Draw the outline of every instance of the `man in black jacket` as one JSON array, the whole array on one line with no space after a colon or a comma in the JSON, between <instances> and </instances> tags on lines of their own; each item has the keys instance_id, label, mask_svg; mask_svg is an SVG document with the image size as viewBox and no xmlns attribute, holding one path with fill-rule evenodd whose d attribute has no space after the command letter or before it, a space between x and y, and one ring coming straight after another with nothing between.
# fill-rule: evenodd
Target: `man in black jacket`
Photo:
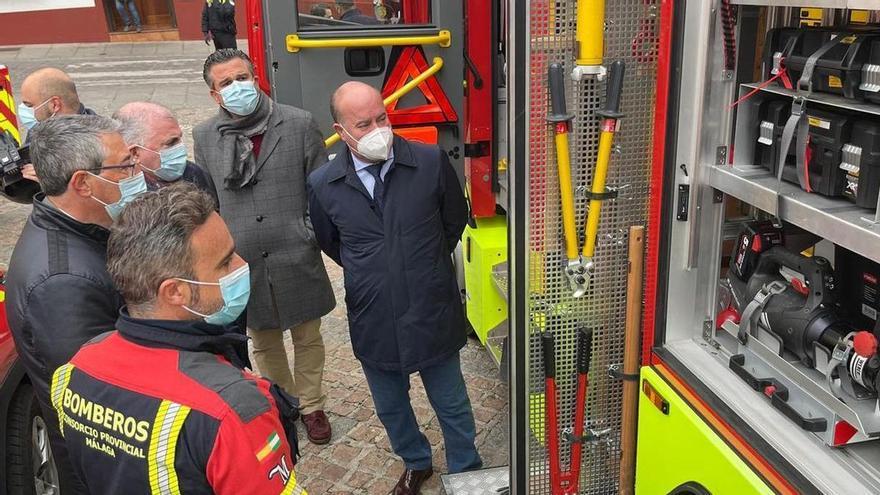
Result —
<instances>
[{"instance_id":1,"label":"man in black jacket","mask_svg":"<svg viewBox=\"0 0 880 495\"><path fill-rule=\"evenodd\" d=\"M414 495L433 472L431 446L421 432L409 398L410 375L418 371L443 432L448 469L452 473L479 468L483 464L475 446L475 423L460 365L459 352L466 342L463 308L450 256L467 222L467 208L461 185L445 153L437 147L407 141L393 136L380 92L362 82L347 82L334 93L330 107L335 128L349 148L312 173L308 179L310 215L319 245L326 254L343 267L351 341L355 356L361 362L377 412L396 454L404 459L405 469L393 491L393 495Z\"/></svg>"},{"instance_id":2,"label":"man in black jacket","mask_svg":"<svg viewBox=\"0 0 880 495\"><path fill-rule=\"evenodd\" d=\"M16 347L47 421L51 446L59 471L62 494L87 493L71 470L66 448L58 430L56 414L50 400L49 383L55 369L69 360L86 341L113 329L123 300L115 289L105 265L106 245L112 220L130 199L147 189L142 173L135 173L128 148L119 132L119 124L105 117L76 115L52 118L34 128L31 153L44 192L34 197L33 210L13 252L7 277L7 314Z\"/></svg>"},{"instance_id":3,"label":"man in black jacket","mask_svg":"<svg viewBox=\"0 0 880 495\"><path fill-rule=\"evenodd\" d=\"M207 0L203 8L201 26L206 45L213 39L215 50L219 50L225 48L237 48L236 36L237 32L235 20L235 4L234 0Z\"/></svg>"}]
</instances>

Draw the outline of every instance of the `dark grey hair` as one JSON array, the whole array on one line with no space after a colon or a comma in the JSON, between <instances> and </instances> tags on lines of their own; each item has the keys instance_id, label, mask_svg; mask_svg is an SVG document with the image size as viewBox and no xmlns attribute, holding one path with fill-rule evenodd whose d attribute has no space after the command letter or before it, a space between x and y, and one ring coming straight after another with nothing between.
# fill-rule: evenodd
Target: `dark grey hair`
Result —
<instances>
[{"instance_id":1,"label":"dark grey hair","mask_svg":"<svg viewBox=\"0 0 880 495\"><path fill-rule=\"evenodd\" d=\"M32 129L30 133L30 152L32 161L42 189L47 196L56 196L64 193L73 174L79 170L99 168L107 156L107 151L101 140L102 135L120 132L119 123L107 117L92 115L64 115L45 120Z\"/></svg>"},{"instance_id":2,"label":"dark grey hair","mask_svg":"<svg viewBox=\"0 0 880 495\"><path fill-rule=\"evenodd\" d=\"M194 255L191 248L191 236L196 229L205 223L214 211L215 206L212 197L184 180L155 191L142 194L126 206L119 218L112 224L107 253L107 267L115 285L122 295L132 316L145 317L154 309L158 288L164 280L178 277L193 279Z\"/></svg>"},{"instance_id":3,"label":"dark grey hair","mask_svg":"<svg viewBox=\"0 0 880 495\"><path fill-rule=\"evenodd\" d=\"M210 75L210 70L216 65L236 59L240 59L245 61L252 76L255 72L253 62L246 53L238 49L225 48L225 49L216 50L212 54L208 56L204 64L203 71L203 77L209 88L213 89L213 81Z\"/></svg>"},{"instance_id":4,"label":"dark grey hair","mask_svg":"<svg viewBox=\"0 0 880 495\"><path fill-rule=\"evenodd\" d=\"M140 101L129 103L121 107L113 114L113 118L120 122L122 136L126 143L130 145L144 145L153 130L153 123L160 119L175 119L171 110L164 106L156 103Z\"/></svg>"}]
</instances>

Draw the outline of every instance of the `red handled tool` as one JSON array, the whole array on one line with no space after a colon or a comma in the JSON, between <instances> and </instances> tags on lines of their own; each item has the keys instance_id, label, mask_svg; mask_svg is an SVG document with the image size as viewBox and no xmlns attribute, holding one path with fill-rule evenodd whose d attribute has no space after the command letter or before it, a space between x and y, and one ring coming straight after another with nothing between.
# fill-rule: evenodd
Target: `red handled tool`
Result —
<instances>
[{"instance_id":1,"label":"red handled tool","mask_svg":"<svg viewBox=\"0 0 880 495\"><path fill-rule=\"evenodd\" d=\"M555 336L549 332L542 335L545 381L545 403L546 439L549 455L551 491L552 495L578 495L581 461L582 445L585 440L584 430L588 375L591 357L592 335L589 330L582 328L578 330L576 367L577 375L574 425L571 433L566 435L566 440L571 443L570 460L568 470L561 471L559 452L559 436L556 377Z\"/></svg>"}]
</instances>

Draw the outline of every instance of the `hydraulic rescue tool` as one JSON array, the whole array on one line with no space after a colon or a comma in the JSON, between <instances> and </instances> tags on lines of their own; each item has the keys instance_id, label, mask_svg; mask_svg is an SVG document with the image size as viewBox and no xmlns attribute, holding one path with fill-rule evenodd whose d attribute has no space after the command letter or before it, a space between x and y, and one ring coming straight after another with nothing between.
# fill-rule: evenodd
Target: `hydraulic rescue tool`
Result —
<instances>
[{"instance_id":1,"label":"hydraulic rescue tool","mask_svg":"<svg viewBox=\"0 0 880 495\"><path fill-rule=\"evenodd\" d=\"M844 318L839 303L838 288L840 284L828 260L817 256L808 257L781 247L774 247L760 255L758 264L747 283L741 320L738 327L727 322L721 326L739 339L738 353L730 357L729 368L751 387L767 396L772 405L802 429L818 436L829 446L838 446L871 440L880 434L880 420L877 416L877 393L880 386L880 358L877 354L877 336L869 331L856 332L851 322Z\"/></svg>"},{"instance_id":2,"label":"hydraulic rescue tool","mask_svg":"<svg viewBox=\"0 0 880 495\"><path fill-rule=\"evenodd\" d=\"M571 433L566 433L565 438L571 445L568 470L562 471L560 456L556 376L555 337L550 331L541 336L543 354L545 382L545 401L546 441L549 455L551 495L577 495L579 491L582 446L584 442L594 439L598 434L584 435L584 428L588 378L592 348L592 334L589 330L582 328L577 331L576 370L577 374L574 419L574 423Z\"/></svg>"},{"instance_id":3,"label":"hydraulic rescue tool","mask_svg":"<svg viewBox=\"0 0 880 495\"><path fill-rule=\"evenodd\" d=\"M573 80L579 80L589 77L596 77L601 80L606 75L606 70L603 65L605 20L605 0L577 0L576 54L575 67L571 75Z\"/></svg>"},{"instance_id":4,"label":"hydraulic rescue tool","mask_svg":"<svg viewBox=\"0 0 880 495\"><path fill-rule=\"evenodd\" d=\"M613 198L615 194L606 190L605 184L612 151L613 139L618 126L618 121L624 115L619 111L625 66L622 61L616 61L611 64L606 96L605 108L596 113L602 117L600 140L592 186L585 196L590 200L588 212L583 250L578 254L578 237L576 229L574 200L568 138L572 116L566 112L564 79L562 66L556 63L550 64L548 72L552 112L547 121L555 128L555 143L567 261L565 269L574 297L581 297L586 294L594 267L592 260L595 250L602 201Z\"/></svg>"}]
</instances>

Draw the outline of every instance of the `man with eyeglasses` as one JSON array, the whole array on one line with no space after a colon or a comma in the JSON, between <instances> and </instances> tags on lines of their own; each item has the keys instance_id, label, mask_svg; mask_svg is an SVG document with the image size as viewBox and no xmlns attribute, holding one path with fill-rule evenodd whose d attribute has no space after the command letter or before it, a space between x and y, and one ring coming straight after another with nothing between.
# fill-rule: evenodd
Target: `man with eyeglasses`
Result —
<instances>
[{"instance_id":1,"label":"man with eyeglasses","mask_svg":"<svg viewBox=\"0 0 880 495\"><path fill-rule=\"evenodd\" d=\"M54 370L69 360L86 341L113 329L123 302L106 270L106 252L109 228L126 204L147 189L143 173L136 170L117 122L101 116L74 115L57 117L46 121L33 129L31 154L43 191L34 197L33 210L13 252L7 276L6 295L7 315L17 350L48 424L51 449L59 471L60 493L67 495L87 492L72 470L54 409L51 405L49 385Z\"/></svg>"}]
</instances>

